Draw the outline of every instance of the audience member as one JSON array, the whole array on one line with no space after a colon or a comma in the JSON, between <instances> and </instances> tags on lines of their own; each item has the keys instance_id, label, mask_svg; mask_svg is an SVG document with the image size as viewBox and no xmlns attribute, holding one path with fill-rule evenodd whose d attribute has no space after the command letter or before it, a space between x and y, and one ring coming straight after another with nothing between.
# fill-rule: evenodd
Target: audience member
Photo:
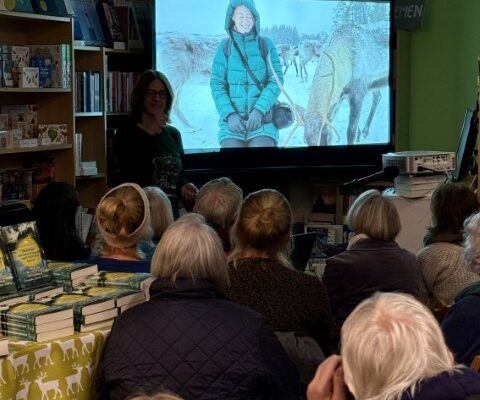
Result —
<instances>
[{"instance_id":1,"label":"audience member","mask_svg":"<svg viewBox=\"0 0 480 400\"><path fill-rule=\"evenodd\" d=\"M162 392L164 393L159 393L155 395L150 396L144 395L140 395L132 397L128 397L128 399L126 400L183 400L182 398L177 396L173 394Z\"/></svg>"},{"instance_id":2,"label":"audience member","mask_svg":"<svg viewBox=\"0 0 480 400\"><path fill-rule=\"evenodd\" d=\"M101 398L122 399L134 392L153 393L160 388L171 391L189 400L282 399L297 399L299 395L299 384L296 371L276 337L258 313L226 300L217 287L228 286L229 279L225 256L220 238L199 214L191 213L182 217L168 228L159 243L152 259L152 274L156 279L150 289L151 296L150 301L140 304L117 317L105 347L99 371L101 382Z\"/></svg>"},{"instance_id":3,"label":"audience member","mask_svg":"<svg viewBox=\"0 0 480 400\"><path fill-rule=\"evenodd\" d=\"M456 296L454 304L446 315L442 322L442 327L447 344L453 352L457 361L458 362L470 365L475 355L480 354L480 281L463 289ZM480 272L480 213L476 213L470 217L465 221L464 235L465 235L464 250L465 263L467 268L478 275Z\"/></svg>"},{"instance_id":4,"label":"audience member","mask_svg":"<svg viewBox=\"0 0 480 400\"><path fill-rule=\"evenodd\" d=\"M344 382L356 400L461 400L477 398L480 394L480 375L473 370L455 365L453 357L446 345L438 323L428 309L418 301L408 295L396 293L378 293L363 302L349 315L342 328L341 357L333 356L319 366L315 377L308 387L307 396L309 400L346 400Z\"/></svg>"},{"instance_id":5,"label":"audience member","mask_svg":"<svg viewBox=\"0 0 480 400\"><path fill-rule=\"evenodd\" d=\"M46 257L51 260L68 261L88 258L90 254L89 248L83 243L76 230L76 214L79 203L77 194L73 186L66 182L51 182L41 190L34 202L32 210Z\"/></svg>"},{"instance_id":6,"label":"audience member","mask_svg":"<svg viewBox=\"0 0 480 400\"><path fill-rule=\"evenodd\" d=\"M360 195L351 207L347 215L347 220L351 228L356 235L350 240L346 251L327 259L323 280L328 291L335 321L335 339L338 340L341 326L347 317L360 302L369 297L376 291L390 292L397 291L408 293L418 297L419 273L415 255L406 250L399 247L395 240L401 229L400 218L394 204L377 190L368 190Z\"/></svg>"},{"instance_id":7,"label":"audience member","mask_svg":"<svg viewBox=\"0 0 480 400\"><path fill-rule=\"evenodd\" d=\"M228 254L231 250L230 231L237 215L243 198L243 192L241 188L234 183L227 177L222 177L208 182L201 187L197 195L193 211L204 216L206 220L215 230L222 240L224 249Z\"/></svg>"},{"instance_id":8,"label":"audience member","mask_svg":"<svg viewBox=\"0 0 480 400\"><path fill-rule=\"evenodd\" d=\"M330 353L330 343L332 320L328 298L325 288L318 278L307 275L292 268L288 259L288 250L291 239L292 213L288 200L278 191L266 189L249 194L244 200L232 230L234 249L229 257L231 286L225 291L228 298L242 305L252 308L266 317L300 371L302 381L306 383L311 379L320 360Z\"/></svg>"},{"instance_id":9,"label":"audience member","mask_svg":"<svg viewBox=\"0 0 480 400\"><path fill-rule=\"evenodd\" d=\"M151 186L143 188L146 194L149 202L150 210L151 226L153 230L153 238L144 240L140 243L140 248L146 259L151 259L158 243L166 229L172 224L174 220L171 202L166 194L158 187Z\"/></svg>"},{"instance_id":10,"label":"audience member","mask_svg":"<svg viewBox=\"0 0 480 400\"><path fill-rule=\"evenodd\" d=\"M447 182L441 185L434 191L431 201L431 224L424 239L424 248L417 254L417 258L421 275L420 286L420 300L432 310L439 305L451 305L456 294L466 286L479 280L479 276L465 267L463 257L462 233L464 220L469 216L479 210L479 202L475 193L462 183Z\"/></svg>"},{"instance_id":11,"label":"audience member","mask_svg":"<svg viewBox=\"0 0 480 400\"><path fill-rule=\"evenodd\" d=\"M135 183L124 183L108 191L102 198L97 206L95 219L99 235L98 242L94 244L96 256L89 257L88 262L97 263L100 270L122 272L150 272L150 260L143 260L139 247L142 241L152 237L152 229L150 223L150 213L148 200L145 191Z\"/></svg>"}]
</instances>

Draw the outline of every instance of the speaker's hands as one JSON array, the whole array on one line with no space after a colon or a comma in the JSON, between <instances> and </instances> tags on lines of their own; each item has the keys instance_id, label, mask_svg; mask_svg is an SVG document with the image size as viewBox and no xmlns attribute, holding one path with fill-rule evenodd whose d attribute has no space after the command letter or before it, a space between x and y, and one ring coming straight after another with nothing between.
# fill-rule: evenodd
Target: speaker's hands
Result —
<instances>
[{"instance_id":1,"label":"speaker's hands","mask_svg":"<svg viewBox=\"0 0 480 400\"><path fill-rule=\"evenodd\" d=\"M227 120L228 127L231 132L238 133L245 133L246 131L245 123L242 119L239 113L232 113L228 115Z\"/></svg>"},{"instance_id":2,"label":"speaker's hands","mask_svg":"<svg viewBox=\"0 0 480 400\"><path fill-rule=\"evenodd\" d=\"M249 117L246 123L246 127L248 131L253 131L259 128L261 128L260 127L262 123L263 113L258 110L259 109L253 108L254 109L250 112Z\"/></svg>"}]
</instances>

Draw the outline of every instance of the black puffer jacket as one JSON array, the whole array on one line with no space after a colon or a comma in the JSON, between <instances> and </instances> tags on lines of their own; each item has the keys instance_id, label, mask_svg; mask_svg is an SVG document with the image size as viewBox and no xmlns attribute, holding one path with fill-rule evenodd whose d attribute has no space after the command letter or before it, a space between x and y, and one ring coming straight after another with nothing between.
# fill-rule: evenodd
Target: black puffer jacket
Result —
<instances>
[{"instance_id":1,"label":"black puffer jacket","mask_svg":"<svg viewBox=\"0 0 480 400\"><path fill-rule=\"evenodd\" d=\"M261 316L255 312L226 300L210 281L178 280L174 289L168 281L158 279L152 283L150 301L134 307L117 318L105 347L99 369L100 389L96 394L103 399L124 399L130 395L138 393L152 394L167 390L182 396L187 400L284 399L299 399L299 386L297 373L280 344Z\"/></svg>"}]
</instances>

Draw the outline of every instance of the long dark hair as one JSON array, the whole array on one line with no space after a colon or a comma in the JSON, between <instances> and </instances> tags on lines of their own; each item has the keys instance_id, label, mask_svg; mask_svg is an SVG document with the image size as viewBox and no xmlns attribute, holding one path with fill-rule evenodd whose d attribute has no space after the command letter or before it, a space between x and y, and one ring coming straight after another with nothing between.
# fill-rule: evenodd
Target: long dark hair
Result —
<instances>
[{"instance_id":1,"label":"long dark hair","mask_svg":"<svg viewBox=\"0 0 480 400\"><path fill-rule=\"evenodd\" d=\"M165 75L159 71L151 70L147 70L143 72L131 94L131 99L132 115L135 121L136 122L140 122L144 108L144 100L147 89L151 82L158 79L164 83L167 91L167 101L165 113L169 116L173 102L173 91L170 83Z\"/></svg>"},{"instance_id":2,"label":"long dark hair","mask_svg":"<svg viewBox=\"0 0 480 400\"><path fill-rule=\"evenodd\" d=\"M432 196L431 203L431 210L432 222L431 226L428 230L428 234L433 237L441 233L446 233L459 234L462 232L464 220L469 216L479 210L479 202L475 193L464 184L462 183L447 182L436 188Z\"/></svg>"},{"instance_id":3,"label":"long dark hair","mask_svg":"<svg viewBox=\"0 0 480 400\"><path fill-rule=\"evenodd\" d=\"M75 223L76 212L79 201L75 189L71 184L64 182L52 182L42 189L35 200L32 210L36 221L42 244L47 258L54 260L68 261L85 258L89 257L89 252L80 239L77 234Z\"/></svg>"}]
</instances>

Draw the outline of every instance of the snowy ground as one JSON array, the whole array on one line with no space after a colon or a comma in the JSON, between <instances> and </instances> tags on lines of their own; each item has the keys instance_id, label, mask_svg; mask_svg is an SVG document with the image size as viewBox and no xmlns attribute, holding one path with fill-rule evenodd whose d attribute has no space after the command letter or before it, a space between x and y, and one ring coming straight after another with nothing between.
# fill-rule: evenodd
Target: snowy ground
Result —
<instances>
[{"instance_id":1,"label":"snowy ground","mask_svg":"<svg viewBox=\"0 0 480 400\"><path fill-rule=\"evenodd\" d=\"M207 150L219 149L219 145L217 140L218 124L218 115L211 95L208 76L196 76L189 80L185 85L180 98L180 106L192 125L195 129L188 128L172 115L172 123L182 132L183 145L187 152L200 149ZM382 91L382 98L371 126L369 136L357 144L385 143L389 141L389 122L390 118L388 106L389 96L388 88L386 86ZM295 76L295 68L291 66L284 77L284 86L296 104L306 107L311 80L314 74L316 62L310 62L307 66L309 78L305 83ZM340 141L334 140L333 145L346 145L346 131L348 122L349 108L345 101L338 112L334 122L340 135ZM303 138L304 128L298 128L288 143L288 147L297 147L306 146ZM359 128L363 128L370 109L372 96L368 95L365 101ZM284 146L292 127L280 131L279 146ZM278 100L286 101L282 93Z\"/></svg>"}]
</instances>

